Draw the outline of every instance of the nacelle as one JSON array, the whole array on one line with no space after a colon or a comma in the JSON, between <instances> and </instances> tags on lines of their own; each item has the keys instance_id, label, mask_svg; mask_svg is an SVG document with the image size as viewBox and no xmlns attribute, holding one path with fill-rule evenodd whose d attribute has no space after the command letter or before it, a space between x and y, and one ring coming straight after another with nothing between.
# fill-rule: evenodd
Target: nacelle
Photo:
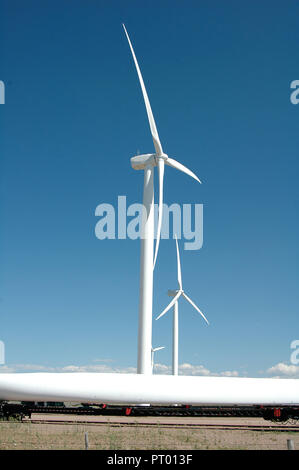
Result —
<instances>
[{"instance_id":1,"label":"nacelle","mask_svg":"<svg viewBox=\"0 0 299 470\"><path fill-rule=\"evenodd\" d=\"M168 296L173 297L175 297L179 291L177 290L168 290Z\"/></svg>"},{"instance_id":2,"label":"nacelle","mask_svg":"<svg viewBox=\"0 0 299 470\"><path fill-rule=\"evenodd\" d=\"M134 170L143 170L149 165L156 166L156 159L155 161L156 154L141 154L143 155L138 155L131 158L131 164Z\"/></svg>"}]
</instances>

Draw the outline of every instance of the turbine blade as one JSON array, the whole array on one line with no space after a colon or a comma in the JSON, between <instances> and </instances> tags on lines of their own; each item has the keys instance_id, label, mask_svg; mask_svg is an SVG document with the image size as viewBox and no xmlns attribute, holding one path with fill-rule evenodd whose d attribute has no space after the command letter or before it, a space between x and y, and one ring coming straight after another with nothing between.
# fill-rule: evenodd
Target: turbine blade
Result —
<instances>
[{"instance_id":1,"label":"turbine blade","mask_svg":"<svg viewBox=\"0 0 299 470\"><path fill-rule=\"evenodd\" d=\"M159 186L159 199L158 216L157 235L156 239L155 252L153 266L153 270L155 267L155 265L158 253L159 246L161 234L162 221L163 211L163 191L164 169L164 161L162 158L158 158L157 161L158 168Z\"/></svg>"},{"instance_id":2,"label":"turbine blade","mask_svg":"<svg viewBox=\"0 0 299 470\"><path fill-rule=\"evenodd\" d=\"M164 347L158 347L153 349L153 353L154 352L164 349L166 347L162 346Z\"/></svg>"},{"instance_id":3,"label":"turbine blade","mask_svg":"<svg viewBox=\"0 0 299 470\"><path fill-rule=\"evenodd\" d=\"M177 256L177 271L178 279L179 289L182 290L182 282L181 269L180 258L178 245L177 236L175 235L176 244Z\"/></svg>"},{"instance_id":4,"label":"turbine blade","mask_svg":"<svg viewBox=\"0 0 299 470\"><path fill-rule=\"evenodd\" d=\"M182 293L182 291L179 291L169 304L163 311L156 319L157 321L160 318L170 310L171 308L181 295Z\"/></svg>"},{"instance_id":5,"label":"turbine blade","mask_svg":"<svg viewBox=\"0 0 299 470\"><path fill-rule=\"evenodd\" d=\"M162 155L163 153L162 147L157 130L155 122L146 90L142 76L132 44L129 37L128 33L124 24L123 26L131 51L139 79L140 84L142 91L145 104L149 122L151 132L157 156L158 155Z\"/></svg>"},{"instance_id":6,"label":"turbine blade","mask_svg":"<svg viewBox=\"0 0 299 470\"><path fill-rule=\"evenodd\" d=\"M201 182L197 176L190 170L186 167L175 160L171 158L167 158L165 161L166 164L176 169L185 173L193 178L200 183L202 183Z\"/></svg>"},{"instance_id":7,"label":"turbine blade","mask_svg":"<svg viewBox=\"0 0 299 470\"><path fill-rule=\"evenodd\" d=\"M185 292L182 293L182 294L189 303L196 309L207 323L209 326L209 323L205 316L204 315L191 299L185 294Z\"/></svg>"}]
</instances>

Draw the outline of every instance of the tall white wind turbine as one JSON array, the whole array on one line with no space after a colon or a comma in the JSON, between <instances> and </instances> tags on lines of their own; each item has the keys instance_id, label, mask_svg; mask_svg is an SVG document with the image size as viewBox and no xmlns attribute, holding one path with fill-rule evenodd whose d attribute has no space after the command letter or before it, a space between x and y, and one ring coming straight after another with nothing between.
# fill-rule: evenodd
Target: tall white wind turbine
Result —
<instances>
[{"instance_id":1,"label":"tall white wind turbine","mask_svg":"<svg viewBox=\"0 0 299 470\"><path fill-rule=\"evenodd\" d=\"M142 76L128 33L124 24L123 27L128 41L137 72L144 100L152 137L155 149L155 153L149 154L138 155L131 158L131 164L134 170L144 170L143 209L141 236L141 257L140 280L139 318L138 341L138 356L137 373L142 374L151 374L152 315L153 279L153 270L156 262L161 234L163 203L163 191L164 169L165 164L177 169L185 173L193 178L200 183L200 181L194 173L184 166L164 153L161 144L152 111ZM159 203L158 218L155 254L153 249L154 237L154 167L158 166L159 190Z\"/></svg>"},{"instance_id":2,"label":"tall white wind turbine","mask_svg":"<svg viewBox=\"0 0 299 470\"><path fill-rule=\"evenodd\" d=\"M172 365L172 375L178 375L178 299L182 296L198 311L205 321L209 324L208 320L206 318L199 308L195 304L187 295L184 291L182 285L181 265L180 260L179 250L178 246L177 237L175 236L176 243L177 257L177 273L179 289L175 291L169 290L168 293L169 296L173 297L172 301L169 304L163 311L156 319L157 320L165 314L173 307L173 342Z\"/></svg>"}]
</instances>

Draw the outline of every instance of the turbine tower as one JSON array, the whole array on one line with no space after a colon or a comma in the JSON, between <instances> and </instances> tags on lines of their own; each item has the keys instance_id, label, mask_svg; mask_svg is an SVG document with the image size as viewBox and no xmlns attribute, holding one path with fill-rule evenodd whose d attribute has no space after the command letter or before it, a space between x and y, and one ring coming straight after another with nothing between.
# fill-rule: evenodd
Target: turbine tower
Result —
<instances>
[{"instance_id":1,"label":"turbine tower","mask_svg":"<svg viewBox=\"0 0 299 470\"><path fill-rule=\"evenodd\" d=\"M131 164L134 170L144 170L143 207L141 234L141 254L140 277L139 317L138 338L138 353L137 374L152 374L151 361L152 329L152 310L153 288L153 272L157 257L160 239L162 222L163 200L163 191L164 169L165 164L183 172L190 176L200 183L200 181L194 173L184 166L164 153L161 144L142 75L136 58L134 50L127 31L123 23L123 26L131 51L137 72L144 100L152 137L155 149L155 153L149 154L138 155L131 158ZM158 166L159 192L159 202L157 232L155 254L153 249L154 245L154 167Z\"/></svg>"},{"instance_id":2,"label":"turbine tower","mask_svg":"<svg viewBox=\"0 0 299 470\"><path fill-rule=\"evenodd\" d=\"M167 291L169 296L173 297L172 301L169 304L163 311L156 319L157 320L167 313L173 305L173 341L172 364L172 375L178 375L178 299L182 296L198 311L205 321L209 324L208 320L206 318L199 308L195 304L187 295L184 291L182 285L182 280L180 258L177 237L175 236L176 243L177 257L177 273L179 289L175 291L171 290Z\"/></svg>"}]
</instances>

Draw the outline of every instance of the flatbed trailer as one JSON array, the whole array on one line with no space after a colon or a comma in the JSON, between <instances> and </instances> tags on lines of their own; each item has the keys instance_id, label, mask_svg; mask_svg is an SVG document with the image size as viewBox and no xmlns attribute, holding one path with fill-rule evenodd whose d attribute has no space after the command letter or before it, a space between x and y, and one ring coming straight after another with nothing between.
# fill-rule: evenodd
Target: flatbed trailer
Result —
<instances>
[{"instance_id":1,"label":"flatbed trailer","mask_svg":"<svg viewBox=\"0 0 299 470\"><path fill-rule=\"evenodd\" d=\"M200 417L257 417L278 422L286 421L289 419L299 420L299 406L283 406L278 407L266 406L193 406L189 405L167 406L152 406L130 405L86 404L82 403L77 406L69 406L64 403L42 402L23 402L19 403L3 402L0 405L0 419L8 419L13 418L21 420L26 417L30 418L33 413L68 414L84 415L123 416L149 416Z\"/></svg>"}]
</instances>

